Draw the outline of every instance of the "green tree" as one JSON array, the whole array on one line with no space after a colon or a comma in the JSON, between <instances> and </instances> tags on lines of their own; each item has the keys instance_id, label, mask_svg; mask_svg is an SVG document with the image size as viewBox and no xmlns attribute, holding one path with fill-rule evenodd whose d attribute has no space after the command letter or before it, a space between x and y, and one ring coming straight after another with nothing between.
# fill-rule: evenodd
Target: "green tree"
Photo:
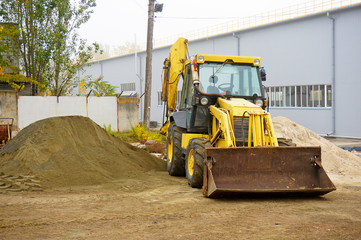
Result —
<instances>
[{"instance_id":1,"label":"green tree","mask_svg":"<svg viewBox=\"0 0 361 240\"><path fill-rule=\"evenodd\" d=\"M113 96L117 93L116 92L117 87L112 85L107 81L105 81L104 82L103 77L98 77L97 79L93 81L89 81L86 85L87 88L91 89L95 96Z\"/></svg>"},{"instance_id":2,"label":"green tree","mask_svg":"<svg viewBox=\"0 0 361 240\"><path fill-rule=\"evenodd\" d=\"M82 24L88 21L93 10L96 5L96 0L0 0L0 21L4 23L13 23L13 34L9 35L11 45L10 50L14 56L18 56L20 70L23 71L25 76L31 78L44 85L45 90L50 91L54 94L58 94L61 89L63 94L69 91L75 86L74 81L76 72L92 58L92 53L99 50L98 44L94 44L90 46L86 45L85 41L79 38L77 31ZM33 94L37 94L37 88L34 88Z\"/></svg>"},{"instance_id":3,"label":"green tree","mask_svg":"<svg viewBox=\"0 0 361 240\"><path fill-rule=\"evenodd\" d=\"M19 70L17 66L18 62L16 58L10 54L4 54L9 52L9 43L8 45L9 38L14 32L14 31L11 25L7 25L3 26L4 24L0 26L0 83L6 83L16 90L22 90L27 82L41 87L43 86L38 82L21 74L19 74Z\"/></svg>"}]
</instances>

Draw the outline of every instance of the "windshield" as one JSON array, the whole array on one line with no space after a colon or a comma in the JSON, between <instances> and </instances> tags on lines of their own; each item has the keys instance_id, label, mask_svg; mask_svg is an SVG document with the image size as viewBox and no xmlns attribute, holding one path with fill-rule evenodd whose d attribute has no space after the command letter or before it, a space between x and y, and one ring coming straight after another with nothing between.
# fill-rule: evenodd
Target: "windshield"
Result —
<instances>
[{"instance_id":1,"label":"windshield","mask_svg":"<svg viewBox=\"0 0 361 240\"><path fill-rule=\"evenodd\" d=\"M257 71L257 68L249 65L245 65L225 63L206 63L199 66L199 70L200 90L207 93L216 93L225 94L228 90L232 96L252 96L256 94L261 97L261 91L260 84Z\"/></svg>"}]
</instances>

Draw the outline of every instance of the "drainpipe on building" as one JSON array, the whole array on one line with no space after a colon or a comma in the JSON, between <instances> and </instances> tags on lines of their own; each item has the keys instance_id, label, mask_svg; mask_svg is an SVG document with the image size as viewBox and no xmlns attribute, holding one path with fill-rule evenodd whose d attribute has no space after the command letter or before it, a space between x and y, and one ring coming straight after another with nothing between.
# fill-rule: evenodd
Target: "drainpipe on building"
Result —
<instances>
[{"instance_id":1,"label":"drainpipe on building","mask_svg":"<svg viewBox=\"0 0 361 240\"><path fill-rule=\"evenodd\" d=\"M327 12L327 17L331 20L332 26L332 132L331 132L327 134L328 136L337 134L336 133L336 114L335 97L336 87L335 65L335 22L335 18L333 17L331 17L330 12Z\"/></svg>"},{"instance_id":2,"label":"drainpipe on building","mask_svg":"<svg viewBox=\"0 0 361 240\"><path fill-rule=\"evenodd\" d=\"M139 84L140 88L139 91L140 96L142 96L143 96L143 90L142 86L143 82L141 64L141 58L139 58L139 74L137 73L138 71L138 59L137 52L135 52L135 60L136 68L135 66L136 72L136 76L137 76L139 80ZM139 117L139 121L142 122L143 122L143 101L141 97L140 97L139 110L140 115Z\"/></svg>"},{"instance_id":3,"label":"drainpipe on building","mask_svg":"<svg viewBox=\"0 0 361 240\"><path fill-rule=\"evenodd\" d=\"M240 36L238 34L234 33L233 34L233 38L234 36L237 40L237 55L240 56Z\"/></svg>"},{"instance_id":4,"label":"drainpipe on building","mask_svg":"<svg viewBox=\"0 0 361 240\"><path fill-rule=\"evenodd\" d=\"M139 56L139 74L138 71L138 61L137 46L136 35L134 36L135 56L135 74L136 76L139 80L139 94L140 98L139 103L139 122L143 122L143 101L141 96L143 96L143 89L142 84L143 81L141 67L141 59Z\"/></svg>"}]
</instances>

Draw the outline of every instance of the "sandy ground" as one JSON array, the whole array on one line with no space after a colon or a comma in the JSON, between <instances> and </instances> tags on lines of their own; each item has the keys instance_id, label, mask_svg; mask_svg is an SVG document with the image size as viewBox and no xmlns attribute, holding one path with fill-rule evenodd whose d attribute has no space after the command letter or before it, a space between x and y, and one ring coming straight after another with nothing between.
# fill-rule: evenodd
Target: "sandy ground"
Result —
<instances>
[{"instance_id":1,"label":"sandy ground","mask_svg":"<svg viewBox=\"0 0 361 240\"><path fill-rule=\"evenodd\" d=\"M329 176L338 189L322 197L312 198L236 198L210 199L203 197L201 190L188 187L186 178L170 177L165 170L165 164L142 150L130 146L111 136L90 120L80 117L62 117L40 121L22 131L0 151L0 240L15 239L176 239L342 239L361 239L361 170L360 159L350 153L344 151L313 133L286 119L280 119L278 126L285 136L303 143L322 146L323 164L329 172Z\"/></svg>"},{"instance_id":2,"label":"sandy ground","mask_svg":"<svg viewBox=\"0 0 361 240\"><path fill-rule=\"evenodd\" d=\"M348 185L335 183L338 189L322 197L312 198L247 198L208 199L202 196L201 190L188 187L185 178L172 177L163 172L147 172L136 179L122 179L102 185L82 187L61 188L36 192L24 192L0 194L0 239L193 239L349 239L360 239L361 231L361 184Z\"/></svg>"}]
</instances>

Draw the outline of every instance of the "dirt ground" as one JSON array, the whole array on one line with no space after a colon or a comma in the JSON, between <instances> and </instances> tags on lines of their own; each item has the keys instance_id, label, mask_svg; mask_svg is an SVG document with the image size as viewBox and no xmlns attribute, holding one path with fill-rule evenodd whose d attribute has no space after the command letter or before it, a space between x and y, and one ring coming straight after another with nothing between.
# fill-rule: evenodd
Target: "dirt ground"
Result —
<instances>
[{"instance_id":1,"label":"dirt ground","mask_svg":"<svg viewBox=\"0 0 361 240\"><path fill-rule=\"evenodd\" d=\"M198 239L360 239L361 229L361 184L336 184L338 189L322 197L312 198L243 198L209 199L202 196L201 190L188 187L185 178L171 177L164 171L150 171L135 179L120 179L107 184L85 187L76 187L60 188L35 192L19 192L0 194L0 239L189 239L193 238Z\"/></svg>"},{"instance_id":2,"label":"dirt ground","mask_svg":"<svg viewBox=\"0 0 361 240\"><path fill-rule=\"evenodd\" d=\"M185 178L169 176L166 170L165 162L136 147L131 146L112 136L89 119L78 116L45 119L37 122L24 129L0 151L0 240L19 239L193 239L361 239L361 169L360 158L353 154L343 150L287 119L280 119L278 124L281 134L302 144L322 145L323 164L338 189L322 197L312 198L236 198L211 199L203 197L200 189L193 189L189 187Z\"/></svg>"}]
</instances>

